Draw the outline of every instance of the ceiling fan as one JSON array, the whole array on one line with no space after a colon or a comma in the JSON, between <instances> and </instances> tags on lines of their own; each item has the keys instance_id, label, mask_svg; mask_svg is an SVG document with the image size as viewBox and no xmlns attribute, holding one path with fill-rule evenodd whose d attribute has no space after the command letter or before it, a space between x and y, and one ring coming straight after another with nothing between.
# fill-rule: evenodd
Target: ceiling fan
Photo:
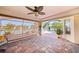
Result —
<instances>
[{"instance_id":1,"label":"ceiling fan","mask_svg":"<svg viewBox=\"0 0 79 59\"><path fill-rule=\"evenodd\" d=\"M29 15L30 14L34 14L35 16L42 15L46 15L44 14L46 13L42 12L43 8L43 6L37 6L39 7L35 6L34 5L34 9L31 8L27 6L24 7L28 9L28 10L33 11L27 14Z\"/></svg>"}]
</instances>

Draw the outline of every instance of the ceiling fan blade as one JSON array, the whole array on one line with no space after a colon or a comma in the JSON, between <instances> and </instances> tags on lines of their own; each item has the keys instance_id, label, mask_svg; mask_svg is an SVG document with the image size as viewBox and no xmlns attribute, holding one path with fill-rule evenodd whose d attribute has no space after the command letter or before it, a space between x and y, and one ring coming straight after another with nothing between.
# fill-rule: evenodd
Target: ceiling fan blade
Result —
<instances>
[{"instance_id":1,"label":"ceiling fan blade","mask_svg":"<svg viewBox=\"0 0 79 59\"><path fill-rule=\"evenodd\" d=\"M44 12L38 12L38 14L42 15L46 15L45 14Z\"/></svg>"},{"instance_id":2,"label":"ceiling fan blade","mask_svg":"<svg viewBox=\"0 0 79 59\"><path fill-rule=\"evenodd\" d=\"M31 11L35 11L31 8L26 6L26 8L30 10Z\"/></svg>"},{"instance_id":3,"label":"ceiling fan blade","mask_svg":"<svg viewBox=\"0 0 79 59\"><path fill-rule=\"evenodd\" d=\"M39 6L37 9L39 12L43 10L43 6Z\"/></svg>"},{"instance_id":4,"label":"ceiling fan blade","mask_svg":"<svg viewBox=\"0 0 79 59\"><path fill-rule=\"evenodd\" d=\"M31 12L29 14L28 12L28 16L30 14L36 14L32 12Z\"/></svg>"}]
</instances>

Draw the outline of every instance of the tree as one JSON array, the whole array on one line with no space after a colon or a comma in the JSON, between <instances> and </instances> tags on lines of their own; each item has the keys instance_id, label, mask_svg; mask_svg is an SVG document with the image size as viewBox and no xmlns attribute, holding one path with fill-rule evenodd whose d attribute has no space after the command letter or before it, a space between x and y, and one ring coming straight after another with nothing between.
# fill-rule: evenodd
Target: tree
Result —
<instances>
[{"instance_id":1,"label":"tree","mask_svg":"<svg viewBox=\"0 0 79 59\"><path fill-rule=\"evenodd\" d=\"M53 27L55 32L59 35L61 35L63 32L63 23L57 22L56 22L52 24L52 28Z\"/></svg>"},{"instance_id":2,"label":"tree","mask_svg":"<svg viewBox=\"0 0 79 59\"><path fill-rule=\"evenodd\" d=\"M4 30L5 32L10 34L14 29L14 24L12 24L8 23L8 25L7 23L5 27L4 25Z\"/></svg>"},{"instance_id":3,"label":"tree","mask_svg":"<svg viewBox=\"0 0 79 59\"><path fill-rule=\"evenodd\" d=\"M42 25L43 29L48 29L49 32L51 28L52 27L50 23L51 22L43 22L43 27Z\"/></svg>"},{"instance_id":4,"label":"tree","mask_svg":"<svg viewBox=\"0 0 79 59\"><path fill-rule=\"evenodd\" d=\"M43 29L48 29L48 31L50 31L52 27L52 31L53 30L59 35L63 33L63 22L62 24L61 20L55 20L51 21L47 22L49 21L45 22L43 22L43 27L42 25Z\"/></svg>"}]
</instances>

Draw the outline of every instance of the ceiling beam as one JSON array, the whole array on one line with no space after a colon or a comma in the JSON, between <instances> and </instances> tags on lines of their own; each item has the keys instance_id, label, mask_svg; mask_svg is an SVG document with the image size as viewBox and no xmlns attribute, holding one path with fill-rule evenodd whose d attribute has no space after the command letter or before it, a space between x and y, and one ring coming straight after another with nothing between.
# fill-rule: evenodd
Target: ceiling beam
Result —
<instances>
[{"instance_id":1,"label":"ceiling beam","mask_svg":"<svg viewBox=\"0 0 79 59\"><path fill-rule=\"evenodd\" d=\"M75 13L77 14L68 15L59 17L54 18L41 21L42 22L49 21L57 19L61 19L67 17L74 16L75 15L79 15L79 13Z\"/></svg>"},{"instance_id":2,"label":"ceiling beam","mask_svg":"<svg viewBox=\"0 0 79 59\"><path fill-rule=\"evenodd\" d=\"M40 22L40 21L29 19L20 17L9 15L4 14L0 14L0 16L10 17L13 18L25 20L31 21Z\"/></svg>"}]
</instances>

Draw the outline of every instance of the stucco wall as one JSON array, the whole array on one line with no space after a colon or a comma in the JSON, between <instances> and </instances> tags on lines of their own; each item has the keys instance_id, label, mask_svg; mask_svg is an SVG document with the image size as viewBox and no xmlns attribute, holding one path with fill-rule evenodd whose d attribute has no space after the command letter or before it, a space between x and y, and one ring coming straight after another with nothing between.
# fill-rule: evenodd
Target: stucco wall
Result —
<instances>
[{"instance_id":1,"label":"stucco wall","mask_svg":"<svg viewBox=\"0 0 79 59\"><path fill-rule=\"evenodd\" d=\"M75 39L75 43L78 43L79 45L79 15L75 15L74 18L74 33Z\"/></svg>"},{"instance_id":2,"label":"stucco wall","mask_svg":"<svg viewBox=\"0 0 79 59\"><path fill-rule=\"evenodd\" d=\"M70 19L71 23L71 34L69 35L64 33L64 38L65 38L70 41L74 43L75 43L79 44L79 15L73 15L73 16L61 18L61 20L65 20ZM64 29L65 29L65 28L64 27Z\"/></svg>"},{"instance_id":3,"label":"stucco wall","mask_svg":"<svg viewBox=\"0 0 79 59\"><path fill-rule=\"evenodd\" d=\"M64 38L65 38L70 41L74 43L75 43L74 36L74 16L69 16L71 17L65 17L60 19L63 20L63 23L65 19L66 20L70 19L71 23L71 34L65 34L65 25L64 27ZM62 24L64 25L66 24Z\"/></svg>"},{"instance_id":4,"label":"stucco wall","mask_svg":"<svg viewBox=\"0 0 79 59\"><path fill-rule=\"evenodd\" d=\"M74 16L69 16L71 17L67 17L66 20L69 19L70 19L71 23L71 34L65 34L65 38L72 42L74 42Z\"/></svg>"}]
</instances>

